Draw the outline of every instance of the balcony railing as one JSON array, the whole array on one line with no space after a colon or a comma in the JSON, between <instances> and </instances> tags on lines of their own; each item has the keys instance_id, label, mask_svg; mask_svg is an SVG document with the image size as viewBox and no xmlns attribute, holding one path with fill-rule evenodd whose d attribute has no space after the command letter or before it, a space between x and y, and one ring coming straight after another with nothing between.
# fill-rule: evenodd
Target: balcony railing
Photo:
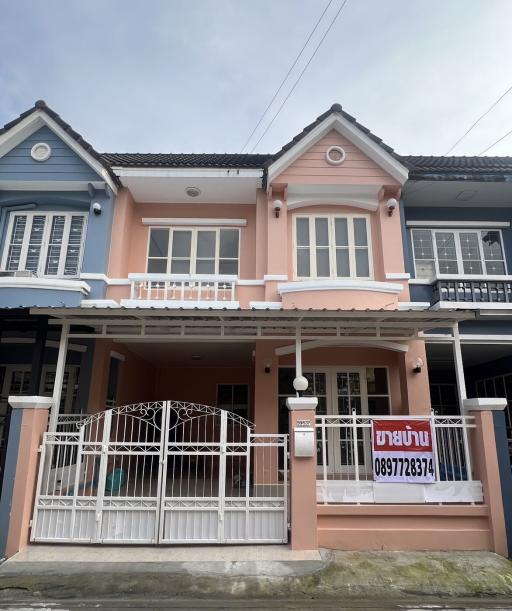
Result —
<instances>
[{"instance_id":1,"label":"balcony railing","mask_svg":"<svg viewBox=\"0 0 512 611\"><path fill-rule=\"evenodd\" d=\"M182 275L150 274L136 275L130 274L131 289L130 300L188 302L234 302L236 298L236 276L228 275Z\"/></svg>"},{"instance_id":2,"label":"balcony railing","mask_svg":"<svg viewBox=\"0 0 512 611\"><path fill-rule=\"evenodd\" d=\"M443 279L436 281L433 285L433 303L441 301L464 302L499 303L512 303L512 281L502 280L459 280Z\"/></svg>"}]
</instances>

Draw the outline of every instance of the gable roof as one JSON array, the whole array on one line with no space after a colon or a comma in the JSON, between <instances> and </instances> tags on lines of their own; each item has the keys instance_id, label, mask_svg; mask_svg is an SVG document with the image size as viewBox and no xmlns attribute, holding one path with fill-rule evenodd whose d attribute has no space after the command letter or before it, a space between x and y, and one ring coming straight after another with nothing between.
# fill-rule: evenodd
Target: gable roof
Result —
<instances>
[{"instance_id":1,"label":"gable roof","mask_svg":"<svg viewBox=\"0 0 512 611\"><path fill-rule=\"evenodd\" d=\"M408 169L394 150L381 139L343 110L341 105L336 103L331 106L329 110L318 116L316 120L307 126L270 159L266 164L269 182L281 173L302 154L330 131L335 130L350 141L360 150L397 181L401 184L405 183L408 177Z\"/></svg>"},{"instance_id":2,"label":"gable roof","mask_svg":"<svg viewBox=\"0 0 512 611\"><path fill-rule=\"evenodd\" d=\"M49 107L44 100L37 100L33 106L21 114L15 119L5 124L0 130L0 137L7 133L13 128L32 115L38 112L42 112L55 122L65 133L89 155L100 164L106 170L113 181L117 186L121 186L120 180L110 168L110 165L105 161L100 153L94 149L92 145L84 139L82 135L77 132L66 122L61 118L59 114Z\"/></svg>"},{"instance_id":3,"label":"gable roof","mask_svg":"<svg viewBox=\"0 0 512 611\"><path fill-rule=\"evenodd\" d=\"M254 169L263 168L264 164L272 155L266 154L256 154L204 153L200 154L180 153L175 154L159 153L102 153L102 159L112 167L153 167L186 168L198 167L203 168L237 168Z\"/></svg>"},{"instance_id":4,"label":"gable roof","mask_svg":"<svg viewBox=\"0 0 512 611\"><path fill-rule=\"evenodd\" d=\"M113 168L117 167L134 168L199 168L264 169L266 175L270 166L281 158L301 142L331 116L339 117L380 149L408 169L410 180L474 180L505 181L512 173L512 156L449 156L400 155L390 146L344 110L340 104L335 103L275 153L260 154L228 153L100 153L65 121L43 100L37 100L33 106L0 128L0 137L34 113L42 112L55 122L69 137L106 170L117 187L123 185Z\"/></svg>"},{"instance_id":5,"label":"gable roof","mask_svg":"<svg viewBox=\"0 0 512 611\"><path fill-rule=\"evenodd\" d=\"M423 156L409 155L400 157L409 169L409 179L414 180L469 180L473 179L480 180L505 180L506 176L512 175L512 156L490 156L486 157L474 156Z\"/></svg>"},{"instance_id":6,"label":"gable roof","mask_svg":"<svg viewBox=\"0 0 512 611\"><path fill-rule=\"evenodd\" d=\"M342 117L379 146L385 151L400 160L400 156L396 155L393 148L383 142L383 140L371 132L368 128L361 124L352 116L343 110L342 106L338 103L334 103L328 110L317 117L312 123L305 127L300 133L295 136L276 153L271 158L270 162L276 161L290 149L302 140L315 128L331 115L338 115Z\"/></svg>"}]
</instances>

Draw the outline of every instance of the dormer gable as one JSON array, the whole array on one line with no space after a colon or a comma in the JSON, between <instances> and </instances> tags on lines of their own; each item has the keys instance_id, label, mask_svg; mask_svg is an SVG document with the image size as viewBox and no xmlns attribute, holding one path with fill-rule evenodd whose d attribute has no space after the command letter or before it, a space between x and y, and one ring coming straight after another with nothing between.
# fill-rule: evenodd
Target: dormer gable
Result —
<instances>
[{"instance_id":1,"label":"dormer gable","mask_svg":"<svg viewBox=\"0 0 512 611\"><path fill-rule=\"evenodd\" d=\"M59 183L65 188L72 190L87 188L88 182L100 188L106 184L115 192L119 182L102 160L99 153L42 101L38 101L33 107L0 129L0 188L9 189L30 189L32 184L37 188L50 183L55 186Z\"/></svg>"},{"instance_id":2,"label":"dormer gable","mask_svg":"<svg viewBox=\"0 0 512 611\"><path fill-rule=\"evenodd\" d=\"M268 165L268 183L276 182L288 182L281 179L288 172L289 176L297 176L297 170L301 165L307 167L307 161L314 162L310 167L315 168L315 162L319 169L317 173L319 177L326 177L326 182L332 182L332 176L348 174L344 168L350 168L353 162L363 162L369 171L369 175L376 172L383 178L387 176L400 186L404 184L408 177L408 171L394 151L380 139L359 123L351 116L344 112L339 104L334 104L327 112L319 116L316 121L309 125L279 152ZM326 159L328 154L333 159ZM320 152L322 159L317 158Z\"/></svg>"}]
</instances>

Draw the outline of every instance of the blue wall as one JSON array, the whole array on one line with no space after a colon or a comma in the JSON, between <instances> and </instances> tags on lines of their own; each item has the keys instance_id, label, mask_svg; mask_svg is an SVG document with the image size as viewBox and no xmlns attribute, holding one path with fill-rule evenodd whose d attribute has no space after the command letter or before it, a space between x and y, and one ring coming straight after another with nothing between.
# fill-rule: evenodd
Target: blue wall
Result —
<instances>
[{"instance_id":1,"label":"blue wall","mask_svg":"<svg viewBox=\"0 0 512 611\"><path fill-rule=\"evenodd\" d=\"M48 127L44 126L30 136L0 159L0 180L58 180L91 181L101 180L93 169L86 163ZM49 159L44 162L35 161L30 154L33 145L40 142L45 142L51 147L52 153Z\"/></svg>"},{"instance_id":2,"label":"blue wall","mask_svg":"<svg viewBox=\"0 0 512 611\"><path fill-rule=\"evenodd\" d=\"M77 211L88 213L81 273L96 273L105 274L107 270L114 209L115 197L108 186L101 190L94 190L92 195L87 191L41 191L31 190L23 191L15 190L11 191L1 190L1 180L32 182L30 181L79 181L83 183L103 182L103 179L51 130L46 126L41 128L0 159L0 253L4 251L9 216L12 212L27 210L72 212ZM0 288L0 307L65 306L78 306L83 298L104 299L106 286L102 281L95 280L90 282L86 281L92 289L88 296L76 291L35 289L29 288ZM47 142L52 148L52 156L46 162L35 162L29 153L33 145L38 142ZM96 215L91 212L91 207L94 202L98 202L102 208L101 215Z\"/></svg>"},{"instance_id":3,"label":"blue wall","mask_svg":"<svg viewBox=\"0 0 512 611\"><path fill-rule=\"evenodd\" d=\"M414 279L414 267L411 234L411 228L406 227L406 221L422 220L443 221L511 221L511 213L509 208L505 207L498 208L462 207L408 207L406 202L403 202L402 228L404 236L404 253L406 270ZM430 285L410 285L411 301L431 302L432 298L432 289ZM508 272L512 272L512 228L502 228L502 233L505 256Z\"/></svg>"}]
</instances>

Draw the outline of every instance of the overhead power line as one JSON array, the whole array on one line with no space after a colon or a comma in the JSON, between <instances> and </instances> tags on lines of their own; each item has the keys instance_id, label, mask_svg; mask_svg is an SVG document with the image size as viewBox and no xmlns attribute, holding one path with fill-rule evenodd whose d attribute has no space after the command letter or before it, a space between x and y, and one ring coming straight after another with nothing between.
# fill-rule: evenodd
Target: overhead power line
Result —
<instances>
[{"instance_id":1,"label":"overhead power line","mask_svg":"<svg viewBox=\"0 0 512 611\"><path fill-rule=\"evenodd\" d=\"M250 151L252 153L259 144L270 128L297 86L321 46L349 0L343 0L342 4L334 16L319 42L315 48L313 53L295 81L292 87L284 99L276 113L273 116L271 120L256 143Z\"/></svg>"},{"instance_id":2,"label":"overhead power line","mask_svg":"<svg viewBox=\"0 0 512 611\"><path fill-rule=\"evenodd\" d=\"M311 31L306 41L302 47L276 91L250 134L241 150L242 153L249 143L254 134L261 124L266 114L277 97L288 78L295 67L322 20L325 14L334 0L329 0L328 4L325 7L314 27Z\"/></svg>"},{"instance_id":3,"label":"overhead power line","mask_svg":"<svg viewBox=\"0 0 512 611\"><path fill-rule=\"evenodd\" d=\"M479 153L478 154L479 156L484 154L496 145L506 138L512 134L512 129L507 132L501 137L489 146Z\"/></svg>"},{"instance_id":4,"label":"overhead power line","mask_svg":"<svg viewBox=\"0 0 512 611\"><path fill-rule=\"evenodd\" d=\"M512 91L512 85L482 114L477 119L468 129L450 148L444 155L448 155L476 126L479 122L493 110L506 95Z\"/></svg>"}]
</instances>

